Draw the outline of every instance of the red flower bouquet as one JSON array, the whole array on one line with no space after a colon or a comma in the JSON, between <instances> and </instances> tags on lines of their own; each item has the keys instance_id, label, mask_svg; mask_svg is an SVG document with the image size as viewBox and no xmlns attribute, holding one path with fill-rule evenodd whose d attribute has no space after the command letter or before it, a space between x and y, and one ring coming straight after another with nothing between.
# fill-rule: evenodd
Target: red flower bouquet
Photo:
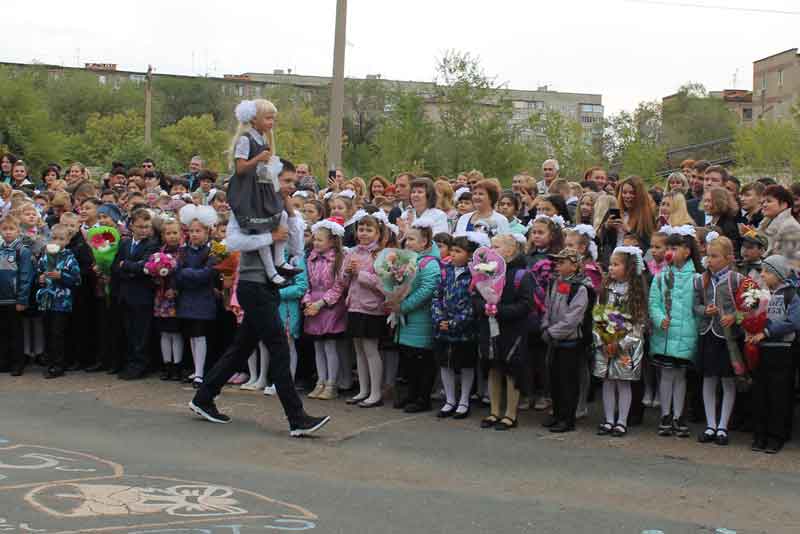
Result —
<instances>
[{"instance_id":1,"label":"red flower bouquet","mask_svg":"<svg viewBox=\"0 0 800 534\"><path fill-rule=\"evenodd\" d=\"M751 278L747 277L742 281L735 295L735 302L737 310L737 321L746 333L752 335L762 332L766 326L767 318L767 308L770 297L769 291L759 288L758 284ZM760 355L757 344L746 342L744 348L745 355L750 371L758 366Z\"/></svg>"}]
</instances>

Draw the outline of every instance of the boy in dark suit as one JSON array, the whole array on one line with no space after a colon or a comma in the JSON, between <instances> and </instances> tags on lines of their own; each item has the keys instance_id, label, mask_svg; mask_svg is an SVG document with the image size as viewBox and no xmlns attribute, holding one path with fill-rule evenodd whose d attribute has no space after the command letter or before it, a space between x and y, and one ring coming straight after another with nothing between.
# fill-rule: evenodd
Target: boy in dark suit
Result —
<instances>
[{"instance_id":1,"label":"boy in dark suit","mask_svg":"<svg viewBox=\"0 0 800 534\"><path fill-rule=\"evenodd\" d=\"M158 242L152 236L152 222L150 212L145 209L137 209L130 215L129 226L132 236L121 241L112 269L112 276L117 278L118 298L122 313L122 317L128 340L126 368L118 375L121 380L134 380L142 378L146 373L148 362L146 351L150 335L150 327L153 315L154 287L150 277L144 273L144 266L150 255L158 251Z\"/></svg>"}]
</instances>

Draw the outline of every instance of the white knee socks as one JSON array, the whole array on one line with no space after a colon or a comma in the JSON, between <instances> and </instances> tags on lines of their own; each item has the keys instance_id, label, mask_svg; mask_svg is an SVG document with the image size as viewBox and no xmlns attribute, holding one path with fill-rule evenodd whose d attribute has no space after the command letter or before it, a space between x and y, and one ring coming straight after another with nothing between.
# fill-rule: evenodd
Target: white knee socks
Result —
<instances>
[{"instance_id":1,"label":"white knee socks","mask_svg":"<svg viewBox=\"0 0 800 534\"><path fill-rule=\"evenodd\" d=\"M269 280L277 284L281 284L285 282L285 279L278 274L273 259L273 246L269 246L258 249L258 254L264 266L267 277Z\"/></svg>"},{"instance_id":2,"label":"white knee socks","mask_svg":"<svg viewBox=\"0 0 800 534\"><path fill-rule=\"evenodd\" d=\"M359 391L357 395L351 399L354 401L360 401L366 399L369 395L369 365L367 361L367 357L363 345L364 339L356 338L353 339L353 343L356 355L356 361L359 384Z\"/></svg>"},{"instance_id":3,"label":"white knee socks","mask_svg":"<svg viewBox=\"0 0 800 534\"><path fill-rule=\"evenodd\" d=\"M378 346L378 339L362 339L362 343L366 356L369 369L369 379L370 383L369 396L366 400L367 403L374 403L380 401L382 397L383 375L383 361Z\"/></svg>"},{"instance_id":4,"label":"white knee socks","mask_svg":"<svg viewBox=\"0 0 800 534\"><path fill-rule=\"evenodd\" d=\"M190 343L195 369L195 377L202 379L204 375L204 370L206 358L206 337L190 337Z\"/></svg>"},{"instance_id":5,"label":"white knee socks","mask_svg":"<svg viewBox=\"0 0 800 534\"><path fill-rule=\"evenodd\" d=\"M662 417L668 415L672 412L675 418L681 417L683 410L686 391L686 369L664 368L661 373L661 380L659 390Z\"/></svg>"},{"instance_id":6,"label":"white knee socks","mask_svg":"<svg viewBox=\"0 0 800 534\"><path fill-rule=\"evenodd\" d=\"M703 398L707 421L708 428L716 429L727 430L729 419L734 407L736 392L734 377L704 377L703 382ZM721 379L723 392L722 407L719 420L718 422L716 417L717 399L717 386Z\"/></svg>"},{"instance_id":7,"label":"white knee socks","mask_svg":"<svg viewBox=\"0 0 800 534\"><path fill-rule=\"evenodd\" d=\"M440 370L441 380L445 394L445 402L455 408L456 403L455 376L455 370L441 366Z\"/></svg>"},{"instance_id":8,"label":"white knee socks","mask_svg":"<svg viewBox=\"0 0 800 534\"><path fill-rule=\"evenodd\" d=\"M615 421L614 416L616 407L618 412L616 420L616 424L626 426L632 400L632 396L631 383L628 381L607 379L603 381L603 398L604 412L606 423L613 425Z\"/></svg>"},{"instance_id":9,"label":"white knee socks","mask_svg":"<svg viewBox=\"0 0 800 534\"><path fill-rule=\"evenodd\" d=\"M161 332L160 343L162 355L162 361L165 363L173 363L178 364L182 362L183 346L183 339L180 333ZM192 349L194 353L194 347L192 344Z\"/></svg>"},{"instance_id":10,"label":"white knee socks","mask_svg":"<svg viewBox=\"0 0 800 534\"><path fill-rule=\"evenodd\" d=\"M466 369L461 369L461 388L459 405L456 409L457 413L464 413L468 411L470 403L470 397L475 375L475 369L471 368Z\"/></svg>"}]
</instances>

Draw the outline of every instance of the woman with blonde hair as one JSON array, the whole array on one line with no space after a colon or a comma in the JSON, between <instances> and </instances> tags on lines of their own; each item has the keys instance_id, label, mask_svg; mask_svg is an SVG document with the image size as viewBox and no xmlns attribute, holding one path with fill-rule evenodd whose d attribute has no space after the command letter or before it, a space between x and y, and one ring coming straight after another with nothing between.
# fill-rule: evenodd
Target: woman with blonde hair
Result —
<instances>
[{"instance_id":1,"label":"woman with blonde hair","mask_svg":"<svg viewBox=\"0 0 800 534\"><path fill-rule=\"evenodd\" d=\"M685 195L689 188L689 181L686 176L681 172L672 172L668 177L666 182L665 191L670 192L676 191L681 193Z\"/></svg>"},{"instance_id":2,"label":"woman with blonde hair","mask_svg":"<svg viewBox=\"0 0 800 534\"><path fill-rule=\"evenodd\" d=\"M454 197L454 191L449 181L439 179L434 182L435 189L437 198L436 203L436 207L444 212L447 216L449 227L453 229L458 218L458 213L455 209L453 197Z\"/></svg>"},{"instance_id":3,"label":"woman with blonde hair","mask_svg":"<svg viewBox=\"0 0 800 534\"><path fill-rule=\"evenodd\" d=\"M659 224L677 227L688 225L694 226L694 219L688 214L687 203L685 197L680 191L674 190L665 194L660 205L660 211Z\"/></svg>"},{"instance_id":4,"label":"woman with blonde hair","mask_svg":"<svg viewBox=\"0 0 800 534\"><path fill-rule=\"evenodd\" d=\"M368 189L366 184L364 180L360 177L357 176L352 178L346 182L344 187L353 189L359 199L366 200L367 196Z\"/></svg>"},{"instance_id":5,"label":"woman with blonde hair","mask_svg":"<svg viewBox=\"0 0 800 534\"><path fill-rule=\"evenodd\" d=\"M596 231L596 233L605 221L609 209L617 209L617 200L615 196L604 193L600 193L595 200L592 224Z\"/></svg>"}]
</instances>

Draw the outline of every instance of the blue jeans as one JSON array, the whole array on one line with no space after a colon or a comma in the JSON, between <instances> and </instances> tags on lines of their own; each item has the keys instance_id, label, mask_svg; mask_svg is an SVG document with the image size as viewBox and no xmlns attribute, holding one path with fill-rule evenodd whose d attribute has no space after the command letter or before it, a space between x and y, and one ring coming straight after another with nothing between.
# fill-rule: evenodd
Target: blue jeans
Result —
<instances>
[{"instance_id":1,"label":"blue jeans","mask_svg":"<svg viewBox=\"0 0 800 534\"><path fill-rule=\"evenodd\" d=\"M259 341L263 342L270 355L269 378L276 388L278 396L290 425L299 422L305 414L302 403L296 391L290 370L290 356L287 338L279 312L280 293L274 286L256 282L240 281L237 290L237 299L244 312L244 319L237 331L233 342L206 377L202 386L195 397L195 401L203 403L213 400L234 373L239 371L256 348Z\"/></svg>"}]
</instances>

